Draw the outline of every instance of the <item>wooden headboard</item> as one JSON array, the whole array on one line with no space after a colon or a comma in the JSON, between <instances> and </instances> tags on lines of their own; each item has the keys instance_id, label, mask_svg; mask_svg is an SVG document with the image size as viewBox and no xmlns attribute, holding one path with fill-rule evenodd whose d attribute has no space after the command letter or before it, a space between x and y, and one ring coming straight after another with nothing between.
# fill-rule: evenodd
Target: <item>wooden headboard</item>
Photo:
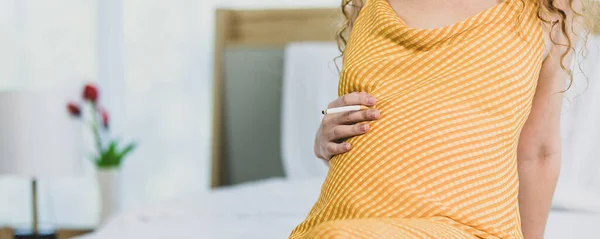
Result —
<instances>
[{"instance_id":1,"label":"wooden headboard","mask_svg":"<svg viewBox=\"0 0 600 239\"><path fill-rule=\"evenodd\" d=\"M284 9L262 10L242 10L218 9L216 13L215 46L214 60L213 111L212 155L211 182L212 187L222 186L225 173L224 166L226 142L224 138L224 101L226 92L224 90L224 53L227 48L247 48L271 46L283 48L286 44L294 42L317 41L334 41L336 29L342 19L338 9Z\"/></svg>"}]
</instances>

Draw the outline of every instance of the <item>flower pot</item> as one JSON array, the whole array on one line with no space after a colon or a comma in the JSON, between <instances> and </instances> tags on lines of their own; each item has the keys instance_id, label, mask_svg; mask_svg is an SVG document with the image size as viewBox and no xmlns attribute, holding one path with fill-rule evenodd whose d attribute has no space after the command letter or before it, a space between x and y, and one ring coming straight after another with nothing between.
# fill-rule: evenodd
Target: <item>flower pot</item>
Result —
<instances>
[{"instance_id":1,"label":"flower pot","mask_svg":"<svg viewBox=\"0 0 600 239\"><path fill-rule=\"evenodd\" d=\"M117 168L112 168L108 169L97 169L97 178L99 189L101 202L101 206L100 223L103 223L118 210L118 203L120 195L119 194L120 186L119 182L120 178L120 170Z\"/></svg>"}]
</instances>

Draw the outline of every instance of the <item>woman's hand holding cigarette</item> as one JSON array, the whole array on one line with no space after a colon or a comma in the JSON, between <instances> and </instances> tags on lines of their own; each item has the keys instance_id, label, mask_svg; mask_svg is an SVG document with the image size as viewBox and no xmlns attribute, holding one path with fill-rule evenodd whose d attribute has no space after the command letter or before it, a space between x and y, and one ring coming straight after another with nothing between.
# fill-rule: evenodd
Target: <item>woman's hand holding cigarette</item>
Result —
<instances>
[{"instance_id":1,"label":"woman's hand holding cigarette","mask_svg":"<svg viewBox=\"0 0 600 239\"><path fill-rule=\"evenodd\" d=\"M338 113L331 113L324 115L321 125L317 133L315 140L314 150L316 157L329 161L333 156L351 151L352 145L344 141L349 138L364 134L369 131L369 124L364 122L378 119L381 113L375 109L365 109L358 111L353 111ZM333 108L356 105L361 105L371 107L375 105L376 101L375 97L371 96L364 92L358 93L350 93L342 96L329 104L327 108Z\"/></svg>"}]
</instances>

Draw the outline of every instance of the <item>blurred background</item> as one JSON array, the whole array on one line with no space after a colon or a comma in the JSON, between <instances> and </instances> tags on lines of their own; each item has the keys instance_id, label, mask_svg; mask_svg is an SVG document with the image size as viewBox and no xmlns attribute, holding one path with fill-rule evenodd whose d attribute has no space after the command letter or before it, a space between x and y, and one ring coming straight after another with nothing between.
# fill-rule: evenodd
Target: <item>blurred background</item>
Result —
<instances>
[{"instance_id":1,"label":"blurred background","mask_svg":"<svg viewBox=\"0 0 600 239\"><path fill-rule=\"evenodd\" d=\"M333 63L339 52L332 37L338 21L340 0L4 0L0 0L0 239L4 238L2 228L32 229L33 200L37 201L38 222L41 228L83 229L81 234L96 230L89 238L139 238L143 231L145 238L196 238L199 230L210 238L283 238L303 219L315 200L328 169L312 152L313 136L321 120L320 109L336 97L338 71ZM566 94L562 129L564 146L562 171L548 228L556 238L576 238L573 231L581 231L581 238L597 235L600 207L600 116L600 30L597 26L587 45L588 56L577 55L574 87ZM96 139L87 128L95 115L102 130L101 142L119 138L121 143L136 142L137 146L118 167L118 176L110 175L114 168L100 168L92 162ZM59 169L77 165L73 173L59 173ZM66 149L60 152L45 151L45 145ZM73 155L77 162L65 162L60 155ZM67 102L77 104L69 111L78 117L68 117ZM91 114L90 102L97 102L99 108ZM53 172L53 177L37 177L44 172ZM590 0L596 8L600 10L600 1ZM221 89L212 83L216 79L222 83ZM32 188L36 187L37 197L32 197ZM212 190L215 185L228 187ZM107 171L104 177L96 172Z\"/></svg>"},{"instance_id":2,"label":"blurred background","mask_svg":"<svg viewBox=\"0 0 600 239\"><path fill-rule=\"evenodd\" d=\"M339 0L246 0L242 1L224 0L171 0L167 2L155 0L0 0L0 91L25 90L59 90L73 99L79 99L81 86L89 82L96 82L100 89L100 102L111 111L111 134L140 142L139 146L122 166L121 206L127 208L210 188L210 139L211 101L214 17L215 7L263 8L336 7ZM77 227L91 227L97 223L99 210L98 191L93 166L84 158L84 177L71 177L39 181L40 222ZM29 180L12 176L0 175L0 224L18 227L31 224Z\"/></svg>"}]
</instances>

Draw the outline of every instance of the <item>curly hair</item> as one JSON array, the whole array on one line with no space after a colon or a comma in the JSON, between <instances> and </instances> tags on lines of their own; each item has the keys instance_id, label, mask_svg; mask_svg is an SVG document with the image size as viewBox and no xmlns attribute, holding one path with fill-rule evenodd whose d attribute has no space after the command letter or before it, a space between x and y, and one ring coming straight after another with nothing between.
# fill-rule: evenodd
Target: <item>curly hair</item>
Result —
<instances>
[{"instance_id":1,"label":"curly hair","mask_svg":"<svg viewBox=\"0 0 600 239\"><path fill-rule=\"evenodd\" d=\"M538 0L537 17L549 27L551 32L556 28L560 29L561 40L556 40L552 33L550 39L554 45L565 47L565 51L561 54L561 67L570 77L569 89L573 81L573 76L572 72L564 62L571 52L575 52L573 41L573 36L578 36L574 22L584 22L583 28L587 30L586 37L588 33L600 34L600 1L596 0L583 0L583 10L581 13L575 9L574 2L580 0ZM338 48L343 56L349 33L353 26L354 22L363 6L365 0L342 0L341 5L341 10L345 19L341 28L337 33ZM584 17L584 21L576 21L576 18Z\"/></svg>"}]
</instances>

